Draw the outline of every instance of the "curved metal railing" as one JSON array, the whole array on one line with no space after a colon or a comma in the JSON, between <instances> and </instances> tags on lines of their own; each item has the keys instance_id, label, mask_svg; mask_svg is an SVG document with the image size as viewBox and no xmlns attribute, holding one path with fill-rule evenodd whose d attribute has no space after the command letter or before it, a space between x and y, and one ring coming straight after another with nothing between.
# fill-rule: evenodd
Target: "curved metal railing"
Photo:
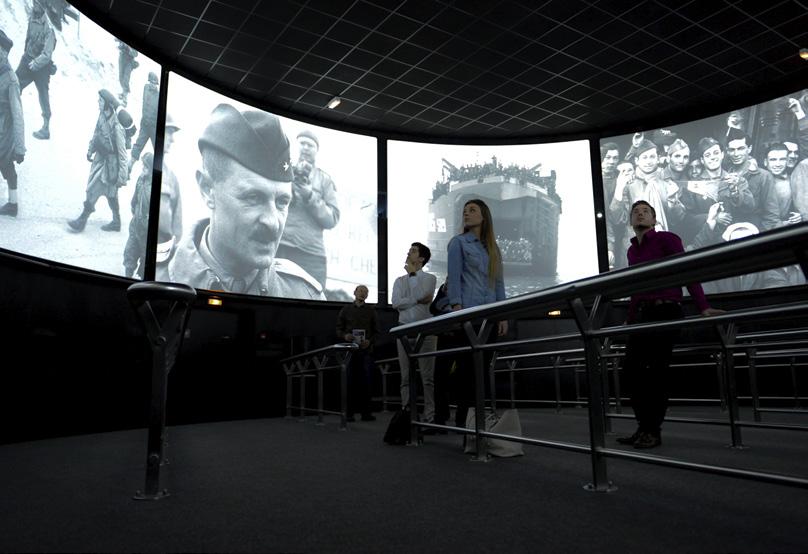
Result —
<instances>
[{"instance_id":1,"label":"curved metal railing","mask_svg":"<svg viewBox=\"0 0 808 554\"><path fill-rule=\"evenodd\" d=\"M732 350L735 343L737 322L793 317L808 313L808 301L745 309L707 318L689 317L682 320L602 327L605 316L602 299L627 297L632 294L695 282L707 281L796 264L808 275L808 222L747 238L584 279L490 304L471 308L392 328L389 332L395 337L411 336L420 337L462 328L469 343L467 347L431 352L429 356L468 352L473 354L476 390L475 429L467 429L436 425L413 421L413 444L419 427L437 427L475 435L477 451L474 460L488 459L483 436L589 453L592 461L593 479L591 490L606 491L612 488L607 476L606 457L613 457L808 488L808 479L714 465L693 463L669 458L605 448L605 405L603 393L602 338L661 329L676 329L707 326L715 329L722 348L722 373L730 401L728 408L729 423L734 445L741 445ZM590 442L588 446L491 433L484 428L484 381L483 352L558 340L558 336L489 344L490 322L542 314L565 305L571 309L584 344L589 390L588 406ZM402 343L409 358L423 357L416 349L408 348L408 339ZM415 379L410 379L411 399L415 393ZM471 323L482 321L478 331Z\"/></svg>"}]
</instances>

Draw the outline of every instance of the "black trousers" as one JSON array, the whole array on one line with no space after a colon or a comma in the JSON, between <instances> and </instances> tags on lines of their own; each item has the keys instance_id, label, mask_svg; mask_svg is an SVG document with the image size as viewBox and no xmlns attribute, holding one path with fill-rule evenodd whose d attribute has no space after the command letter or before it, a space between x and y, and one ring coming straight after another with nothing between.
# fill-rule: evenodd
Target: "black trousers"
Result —
<instances>
[{"instance_id":1,"label":"black trousers","mask_svg":"<svg viewBox=\"0 0 808 554\"><path fill-rule=\"evenodd\" d=\"M669 398L670 364L674 344L679 335L679 330L659 330L630 335L626 346L625 371L632 405L640 432L659 433L663 421L667 410ZM681 319L683 315L681 305L677 303L663 303L659 304L647 303L640 306L637 323L642 323Z\"/></svg>"},{"instance_id":2,"label":"black trousers","mask_svg":"<svg viewBox=\"0 0 808 554\"><path fill-rule=\"evenodd\" d=\"M353 352L347 370L348 384L347 413L350 416L358 412L362 415L371 415L371 395L373 366L374 368L372 354L366 349L361 349Z\"/></svg>"},{"instance_id":3,"label":"black trousers","mask_svg":"<svg viewBox=\"0 0 808 554\"><path fill-rule=\"evenodd\" d=\"M20 63L16 71L20 87L21 92L30 84L34 82L37 91L43 119L50 119L51 115L51 110L49 97L50 65L49 64L35 71L31 70L27 65L33 59L24 55L21 59Z\"/></svg>"}]
</instances>

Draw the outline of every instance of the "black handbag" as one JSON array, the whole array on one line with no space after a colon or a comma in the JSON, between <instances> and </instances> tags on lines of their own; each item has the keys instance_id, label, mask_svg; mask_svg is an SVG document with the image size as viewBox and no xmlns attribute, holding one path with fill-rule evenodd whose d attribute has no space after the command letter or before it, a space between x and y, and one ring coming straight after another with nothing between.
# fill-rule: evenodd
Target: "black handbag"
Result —
<instances>
[{"instance_id":1,"label":"black handbag","mask_svg":"<svg viewBox=\"0 0 808 554\"><path fill-rule=\"evenodd\" d=\"M449 300L447 294L447 283L444 282L439 288L435 297L429 307L430 313L434 316L442 315L451 311L451 307L449 305Z\"/></svg>"}]
</instances>

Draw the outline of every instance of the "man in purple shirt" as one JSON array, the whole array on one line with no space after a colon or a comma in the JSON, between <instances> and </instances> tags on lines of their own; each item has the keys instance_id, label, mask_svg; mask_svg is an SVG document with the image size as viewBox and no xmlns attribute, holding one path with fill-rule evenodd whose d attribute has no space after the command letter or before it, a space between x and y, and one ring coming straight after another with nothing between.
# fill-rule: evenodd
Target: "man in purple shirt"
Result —
<instances>
[{"instance_id":1,"label":"man in purple shirt","mask_svg":"<svg viewBox=\"0 0 808 554\"><path fill-rule=\"evenodd\" d=\"M630 335L626 347L625 368L627 377L632 390L631 400L638 426L634 434L616 439L621 444L633 445L637 449L653 448L661 444L660 429L668 406L668 372L673 346L678 334L675 330L659 330ZM630 223L635 234L627 253L629 266L660 259L684 252L681 239L675 233L653 230L657 223L654 208L645 200L638 200L631 206ZM681 287L672 287L631 295L627 323L643 323L683 318ZM700 284L694 283L687 287L701 314L705 316L720 314L722 310L710 308Z\"/></svg>"}]
</instances>

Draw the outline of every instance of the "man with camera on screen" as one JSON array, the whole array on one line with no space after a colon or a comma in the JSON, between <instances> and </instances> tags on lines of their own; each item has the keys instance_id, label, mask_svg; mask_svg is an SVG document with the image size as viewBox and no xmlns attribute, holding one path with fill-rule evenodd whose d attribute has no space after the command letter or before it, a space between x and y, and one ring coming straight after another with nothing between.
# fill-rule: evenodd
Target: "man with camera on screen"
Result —
<instances>
[{"instance_id":1,"label":"man with camera on screen","mask_svg":"<svg viewBox=\"0 0 808 554\"><path fill-rule=\"evenodd\" d=\"M327 261L323 239L323 231L335 227L339 221L340 214L337 202L335 185L330 175L316 165L316 158L319 151L319 139L311 130L305 129L298 134L299 160L293 168L292 197L285 228L278 252L279 256L290 259L299 265L317 280L325 290L327 274Z\"/></svg>"},{"instance_id":2,"label":"man with camera on screen","mask_svg":"<svg viewBox=\"0 0 808 554\"><path fill-rule=\"evenodd\" d=\"M210 217L197 222L189 236L184 238L169 266L170 280L205 289L264 296L325 300L317 281L295 263L275 257L284 229L292 196L292 173L289 155L289 143L276 116L255 110L241 112L229 104L220 104L213 111L211 119L198 141L202 164L196 175L201 194L210 211Z\"/></svg>"}]
</instances>

